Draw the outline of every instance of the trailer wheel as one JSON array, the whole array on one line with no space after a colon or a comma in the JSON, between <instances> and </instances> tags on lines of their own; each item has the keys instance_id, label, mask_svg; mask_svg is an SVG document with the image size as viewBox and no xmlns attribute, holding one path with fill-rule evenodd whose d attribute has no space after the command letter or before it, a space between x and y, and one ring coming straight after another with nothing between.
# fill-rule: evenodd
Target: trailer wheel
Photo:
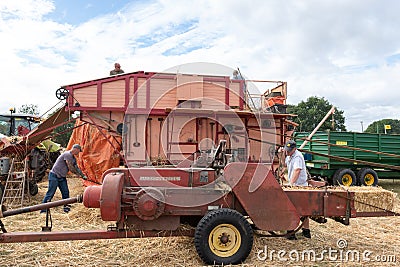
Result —
<instances>
[{"instance_id":1,"label":"trailer wheel","mask_svg":"<svg viewBox=\"0 0 400 267\"><path fill-rule=\"evenodd\" d=\"M334 175L333 180L335 185L353 186L356 185L356 177L355 173L351 170L349 169L343 168L338 170L337 170Z\"/></svg>"},{"instance_id":2,"label":"trailer wheel","mask_svg":"<svg viewBox=\"0 0 400 267\"><path fill-rule=\"evenodd\" d=\"M362 168L357 174L358 181L360 185L371 186L377 186L378 184L378 176L376 172L373 169L369 168Z\"/></svg>"},{"instance_id":3,"label":"trailer wheel","mask_svg":"<svg viewBox=\"0 0 400 267\"><path fill-rule=\"evenodd\" d=\"M224 208L212 211L205 215L200 221L195 231L195 236L194 240L196 249L201 259L207 264L219 265L228 264L235 264L243 262L247 257L252 249L253 241L253 232L250 224L240 213L234 210Z\"/></svg>"}]
</instances>

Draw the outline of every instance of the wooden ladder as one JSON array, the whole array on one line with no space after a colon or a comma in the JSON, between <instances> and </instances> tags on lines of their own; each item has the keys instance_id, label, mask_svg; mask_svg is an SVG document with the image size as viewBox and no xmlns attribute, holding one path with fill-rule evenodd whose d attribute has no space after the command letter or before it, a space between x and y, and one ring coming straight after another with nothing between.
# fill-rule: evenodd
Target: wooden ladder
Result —
<instances>
[{"instance_id":1,"label":"wooden ladder","mask_svg":"<svg viewBox=\"0 0 400 267\"><path fill-rule=\"evenodd\" d=\"M25 195L25 189L27 182L27 160L22 161L17 163L13 157L11 164L5 185L3 196L1 200L1 206L4 205L8 208L18 208L22 207Z\"/></svg>"}]
</instances>

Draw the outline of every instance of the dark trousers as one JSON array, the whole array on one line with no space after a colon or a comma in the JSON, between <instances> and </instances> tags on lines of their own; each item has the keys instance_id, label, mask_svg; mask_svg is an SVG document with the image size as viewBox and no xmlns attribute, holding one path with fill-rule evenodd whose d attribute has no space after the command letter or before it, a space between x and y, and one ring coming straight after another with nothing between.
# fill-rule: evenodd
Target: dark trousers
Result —
<instances>
[{"instance_id":1,"label":"dark trousers","mask_svg":"<svg viewBox=\"0 0 400 267\"><path fill-rule=\"evenodd\" d=\"M57 189L57 187L59 188L62 196L62 199L66 199L69 198L69 190L67 182L67 179L64 177L58 178L54 173L50 172L48 178L48 190L42 202L43 203L45 203L51 201Z\"/></svg>"}]
</instances>

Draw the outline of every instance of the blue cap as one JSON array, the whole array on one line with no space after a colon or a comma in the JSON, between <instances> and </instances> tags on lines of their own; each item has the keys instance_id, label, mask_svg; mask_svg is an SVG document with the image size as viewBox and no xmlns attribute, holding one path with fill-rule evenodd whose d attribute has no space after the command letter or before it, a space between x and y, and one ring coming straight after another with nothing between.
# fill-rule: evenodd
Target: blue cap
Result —
<instances>
[{"instance_id":1,"label":"blue cap","mask_svg":"<svg viewBox=\"0 0 400 267\"><path fill-rule=\"evenodd\" d=\"M294 140L290 140L287 142L286 143L284 147L284 150L289 152L293 150L293 149L297 147L297 145L295 141Z\"/></svg>"},{"instance_id":2,"label":"blue cap","mask_svg":"<svg viewBox=\"0 0 400 267\"><path fill-rule=\"evenodd\" d=\"M80 145L79 144L75 144L71 147L74 149L75 147L75 149L79 149L80 152L82 152L82 149Z\"/></svg>"}]
</instances>

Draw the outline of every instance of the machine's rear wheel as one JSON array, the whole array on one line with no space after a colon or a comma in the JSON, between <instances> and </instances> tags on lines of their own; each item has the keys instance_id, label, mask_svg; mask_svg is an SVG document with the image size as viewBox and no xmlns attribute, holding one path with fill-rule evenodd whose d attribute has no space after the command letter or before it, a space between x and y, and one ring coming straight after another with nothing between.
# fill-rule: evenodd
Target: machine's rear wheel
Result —
<instances>
[{"instance_id":1,"label":"machine's rear wheel","mask_svg":"<svg viewBox=\"0 0 400 267\"><path fill-rule=\"evenodd\" d=\"M362 168L357 174L358 181L360 185L371 186L377 186L378 184L378 176L376 172L373 169L369 168Z\"/></svg>"},{"instance_id":2,"label":"machine's rear wheel","mask_svg":"<svg viewBox=\"0 0 400 267\"><path fill-rule=\"evenodd\" d=\"M343 168L344 169L340 169L335 172L333 179L334 184L337 185L352 186L356 185L356 176L354 172L352 170Z\"/></svg>"},{"instance_id":3,"label":"machine's rear wheel","mask_svg":"<svg viewBox=\"0 0 400 267\"><path fill-rule=\"evenodd\" d=\"M1 182L0 184L0 200L1 202L4 192L5 187Z\"/></svg>"},{"instance_id":4,"label":"machine's rear wheel","mask_svg":"<svg viewBox=\"0 0 400 267\"><path fill-rule=\"evenodd\" d=\"M253 232L250 224L239 212L229 209L219 209L210 212L202 218L197 226L195 233L195 247L201 259L208 264L215 264L219 265L224 264L236 264L244 261L251 251L253 243Z\"/></svg>"}]
</instances>

